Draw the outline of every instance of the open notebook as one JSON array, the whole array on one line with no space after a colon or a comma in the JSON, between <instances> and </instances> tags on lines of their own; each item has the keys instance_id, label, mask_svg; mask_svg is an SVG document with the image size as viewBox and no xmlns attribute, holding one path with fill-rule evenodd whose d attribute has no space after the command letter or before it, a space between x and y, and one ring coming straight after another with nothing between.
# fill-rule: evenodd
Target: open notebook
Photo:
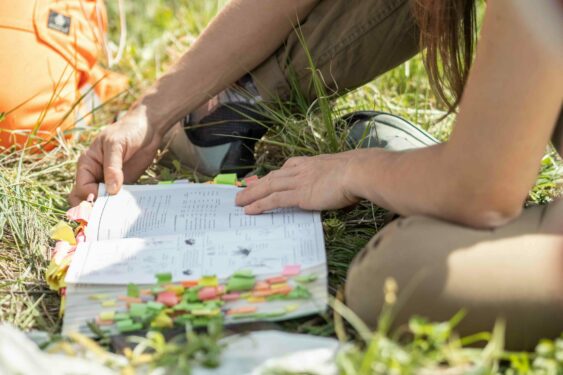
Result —
<instances>
[{"instance_id":1,"label":"open notebook","mask_svg":"<svg viewBox=\"0 0 563 375\"><path fill-rule=\"evenodd\" d=\"M242 209L234 204L239 187L203 184L172 184L168 185L144 185L124 186L118 195L108 196L102 184L86 232L87 241L78 246L65 280L67 284L67 299L62 333L77 331L89 334L86 323L93 320L104 309L98 301L92 300L91 295L103 294L115 297L125 295L128 282L149 286L155 284L155 273L170 272L174 282L210 275L225 279L240 270L251 270L258 279L279 275L286 265L300 265L303 273L315 274L319 277L308 286L313 298L299 302L299 308L285 316L271 319L287 319L324 311L327 301L327 274L323 232L319 213L292 209L283 209L256 216L245 215ZM288 302L279 300L260 304L260 311L275 311ZM245 301L233 301L233 305L249 303ZM126 308L118 304L115 309ZM237 323L249 320L236 319ZM227 316L226 323L232 323Z\"/></svg>"}]
</instances>

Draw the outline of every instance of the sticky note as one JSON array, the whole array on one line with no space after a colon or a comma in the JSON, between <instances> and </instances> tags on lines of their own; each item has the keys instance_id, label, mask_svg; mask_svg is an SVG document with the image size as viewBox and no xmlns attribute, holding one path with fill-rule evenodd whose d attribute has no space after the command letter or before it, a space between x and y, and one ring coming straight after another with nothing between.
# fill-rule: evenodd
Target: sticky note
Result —
<instances>
[{"instance_id":1,"label":"sticky note","mask_svg":"<svg viewBox=\"0 0 563 375\"><path fill-rule=\"evenodd\" d=\"M182 295L183 294L185 289L184 286L177 284L169 284L165 286L165 290L172 292L178 295Z\"/></svg>"},{"instance_id":2,"label":"sticky note","mask_svg":"<svg viewBox=\"0 0 563 375\"><path fill-rule=\"evenodd\" d=\"M262 303L266 301L265 297L256 297L252 296L247 298L247 301L251 303Z\"/></svg>"},{"instance_id":3,"label":"sticky note","mask_svg":"<svg viewBox=\"0 0 563 375\"><path fill-rule=\"evenodd\" d=\"M233 292L235 293L229 293L222 296L221 299L224 301L234 301L239 299L240 297L240 293L239 293Z\"/></svg>"},{"instance_id":4,"label":"sticky note","mask_svg":"<svg viewBox=\"0 0 563 375\"><path fill-rule=\"evenodd\" d=\"M298 310L299 306L298 304L290 304L285 306L285 310L289 313L293 312L297 310Z\"/></svg>"},{"instance_id":5,"label":"sticky note","mask_svg":"<svg viewBox=\"0 0 563 375\"><path fill-rule=\"evenodd\" d=\"M270 290L270 284L264 281L260 281L256 282L255 287L254 285L254 290Z\"/></svg>"},{"instance_id":6,"label":"sticky note","mask_svg":"<svg viewBox=\"0 0 563 375\"><path fill-rule=\"evenodd\" d=\"M250 176L243 179L243 181L246 186L248 186L255 182L259 179L257 175L252 175L254 176Z\"/></svg>"},{"instance_id":7,"label":"sticky note","mask_svg":"<svg viewBox=\"0 0 563 375\"><path fill-rule=\"evenodd\" d=\"M159 311L163 309L164 309L165 305L159 302L154 301L150 301L146 303L148 309L151 310Z\"/></svg>"},{"instance_id":8,"label":"sticky note","mask_svg":"<svg viewBox=\"0 0 563 375\"><path fill-rule=\"evenodd\" d=\"M130 319L130 315L128 313L118 312L120 313L116 313L114 317L114 320L117 321L123 320Z\"/></svg>"},{"instance_id":9,"label":"sticky note","mask_svg":"<svg viewBox=\"0 0 563 375\"><path fill-rule=\"evenodd\" d=\"M257 307L255 306L241 306L243 307L239 307L230 309L227 311L227 315L246 314L251 314L256 312L257 311Z\"/></svg>"},{"instance_id":10,"label":"sticky note","mask_svg":"<svg viewBox=\"0 0 563 375\"><path fill-rule=\"evenodd\" d=\"M198 298L203 301L206 300L217 298L217 291L215 287L203 287L198 293Z\"/></svg>"},{"instance_id":11,"label":"sticky note","mask_svg":"<svg viewBox=\"0 0 563 375\"><path fill-rule=\"evenodd\" d=\"M234 291L246 291L250 290L254 287L255 283L255 278L253 277L245 277L233 276L231 277L230 277L227 283L227 289L229 292Z\"/></svg>"},{"instance_id":12,"label":"sticky note","mask_svg":"<svg viewBox=\"0 0 563 375\"><path fill-rule=\"evenodd\" d=\"M76 245L76 241L73 230L68 224L63 221L60 221L51 229L50 233L50 237L54 240L59 240L68 242L72 245Z\"/></svg>"},{"instance_id":13,"label":"sticky note","mask_svg":"<svg viewBox=\"0 0 563 375\"><path fill-rule=\"evenodd\" d=\"M73 207L66 212L66 216L68 220L84 223L87 223L91 214L92 210L92 204L86 201L82 201L79 205Z\"/></svg>"},{"instance_id":14,"label":"sticky note","mask_svg":"<svg viewBox=\"0 0 563 375\"><path fill-rule=\"evenodd\" d=\"M278 284L272 284L271 287L272 290L280 289L284 289L288 287L291 287L286 283L280 283Z\"/></svg>"},{"instance_id":15,"label":"sticky note","mask_svg":"<svg viewBox=\"0 0 563 375\"><path fill-rule=\"evenodd\" d=\"M145 316L148 308L146 304L138 303L134 303L130 305L129 310L129 315L132 317L136 318L140 318Z\"/></svg>"},{"instance_id":16,"label":"sticky note","mask_svg":"<svg viewBox=\"0 0 563 375\"><path fill-rule=\"evenodd\" d=\"M301 285L297 285L287 296L290 298L299 299L307 299L311 297L311 294L308 289L307 289Z\"/></svg>"},{"instance_id":17,"label":"sticky note","mask_svg":"<svg viewBox=\"0 0 563 375\"><path fill-rule=\"evenodd\" d=\"M103 311L99 314L99 318L102 320L114 320L115 315L115 311L113 310L109 310L111 311Z\"/></svg>"},{"instance_id":18,"label":"sticky note","mask_svg":"<svg viewBox=\"0 0 563 375\"><path fill-rule=\"evenodd\" d=\"M192 313L195 316L216 316L220 314L220 309L216 308L214 309L203 309L193 310Z\"/></svg>"},{"instance_id":19,"label":"sticky note","mask_svg":"<svg viewBox=\"0 0 563 375\"><path fill-rule=\"evenodd\" d=\"M161 311L151 322L151 327L156 328L169 328L173 326L173 322L172 318L167 315L164 311Z\"/></svg>"},{"instance_id":20,"label":"sticky note","mask_svg":"<svg viewBox=\"0 0 563 375\"><path fill-rule=\"evenodd\" d=\"M114 299L112 300L108 300L102 301L101 306L104 307L115 307L116 305L116 300Z\"/></svg>"},{"instance_id":21,"label":"sticky note","mask_svg":"<svg viewBox=\"0 0 563 375\"><path fill-rule=\"evenodd\" d=\"M287 314L287 312L284 308L284 310L279 310L262 313L258 314L258 318L266 319L269 318L275 318L283 316Z\"/></svg>"},{"instance_id":22,"label":"sticky note","mask_svg":"<svg viewBox=\"0 0 563 375\"><path fill-rule=\"evenodd\" d=\"M129 321L123 320L125 321L120 321L116 323L116 325L118 329L121 333L125 333L130 332L141 330L143 327L141 323L135 323L130 320Z\"/></svg>"},{"instance_id":23,"label":"sticky note","mask_svg":"<svg viewBox=\"0 0 563 375\"><path fill-rule=\"evenodd\" d=\"M263 297L267 297L273 295L275 292L271 290L258 290L253 292L252 293L252 297L258 298Z\"/></svg>"},{"instance_id":24,"label":"sticky note","mask_svg":"<svg viewBox=\"0 0 563 375\"><path fill-rule=\"evenodd\" d=\"M140 296L140 289L137 284L129 283L127 286L127 296L136 298Z\"/></svg>"},{"instance_id":25,"label":"sticky note","mask_svg":"<svg viewBox=\"0 0 563 375\"><path fill-rule=\"evenodd\" d=\"M124 296L119 296L118 299L119 300L126 303L130 304L135 303L139 303L143 302L141 298Z\"/></svg>"},{"instance_id":26,"label":"sticky note","mask_svg":"<svg viewBox=\"0 0 563 375\"><path fill-rule=\"evenodd\" d=\"M174 293L169 291L165 291L158 294L157 297L156 301L165 305L166 306L171 307L179 303L179 297Z\"/></svg>"},{"instance_id":27,"label":"sticky note","mask_svg":"<svg viewBox=\"0 0 563 375\"><path fill-rule=\"evenodd\" d=\"M243 269L243 270L236 271L232 276L238 277L242 277L253 278L254 276L252 270L247 269Z\"/></svg>"},{"instance_id":28,"label":"sticky note","mask_svg":"<svg viewBox=\"0 0 563 375\"><path fill-rule=\"evenodd\" d=\"M113 325L114 321L112 320L103 320L98 317L96 317L95 322L98 326L108 326Z\"/></svg>"},{"instance_id":29,"label":"sticky note","mask_svg":"<svg viewBox=\"0 0 563 375\"><path fill-rule=\"evenodd\" d=\"M157 273L155 276L159 284L168 283L170 283L172 280L172 274L168 272L169 273Z\"/></svg>"},{"instance_id":30,"label":"sticky note","mask_svg":"<svg viewBox=\"0 0 563 375\"><path fill-rule=\"evenodd\" d=\"M204 286L214 286L214 287L219 285L218 278L215 276L203 276L199 281L199 285Z\"/></svg>"},{"instance_id":31,"label":"sticky note","mask_svg":"<svg viewBox=\"0 0 563 375\"><path fill-rule=\"evenodd\" d=\"M292 287L287 284L272 284L275 285L280 285L282 286L278 287L272 289L273 294L282 295L286 295L292 291Z\"/></svg>"},{"instance_id":32,"label":"sticky note","mask_svg":"<svg viewBox=\"0 0 563 375\"><path fill-rule=\"evenodd\" d=\"M283 270L282 273L283 276L295 276L301 273L301 266L299 265L286 265Z\"/></svg>"},{"instance_id":33,"label":"sticky note","mask_svg":"<svg viewBox=\"0 0 563 375\"><path fill-rule=\"evenodd\" d=\"M287 278L283 276L274 276L276 277L271 277L266 279L266 283L267 282L270 284L276 284L283 283L287 282Z\"/></svg>"},{"instance_id":34,"label":"sticky note","mask_svg":"<svg viewBox=\"0 0 563 375\"><path fill-rule=\"evenodd\" d=\"M237 181L237 177L236 173L232 173L228 174L219 174L215 177L213 181L215 184L230 185L236 185Z\"/></svg>"},{"instance_id":35,"label":"sticky note","mask_svg":"<svg viewBox=\"0 0 563 375\"><path fill-rule=\"evenodd\" d=\"M97 300L99 301L104 300L109 298L110 297L106 294L94 294L87 297L91 300Z\"/></svg>"},{"instance_id":36,"label":"sticky note","mask_svg":"<svg viewBox=\"0 0 563 375\"><path fill-rule=\"evenodd\" d=\"M183 288L190 288L198 285L199 284L199 280L184 280L186 281L181 281L181 285L185 287Z\"/></svg>"},{"instance_id":37,"label":"sticky note","mask_svg":"<svg viewBox=\"0 0 563 375\"><path fill-rule=\"evenodd\" d=\"M310 274L306 275L300 275L295 277L294 280L300 283L304 283L304 284L312 282L316 280L317 280L318 276L315 274Z\"/></svg>"}]
</instances>

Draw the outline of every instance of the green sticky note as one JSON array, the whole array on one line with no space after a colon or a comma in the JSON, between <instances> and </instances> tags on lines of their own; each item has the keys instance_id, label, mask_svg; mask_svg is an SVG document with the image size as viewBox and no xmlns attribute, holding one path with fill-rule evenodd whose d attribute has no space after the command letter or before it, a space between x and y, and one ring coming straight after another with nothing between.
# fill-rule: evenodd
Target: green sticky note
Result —
<instances>
[{"instance_id":1,"label":"green sticky note","mask_svg":"<svg viewBox=\"0 0 563 375\"><path fill-rule=\"evenodd\" d=\"M248 314L235 314L229 315L231 318L236 319L259 319L261 314L259 313L252 313Z\"/></svg>"},{"instance_id":2,"label":"green sticky note","mask_svg":"<svg viewBox=\"0 0 563 375\"><path fill-rule=\"evenodd\" d=\"M229 292L234 291L238 292L241 291L246 291L250 290L254 287L255 283L255 277L247 277L233 276L229 278L227 285L227 289Z\"/></svg>"},{"instance_id":3,"label":"green sticky note","mask_svg":"<svg viewBox=\"0 0 563 375\"><path fill-rule=\"evenodd\" d=\"M294 277L294 280L300 283L310 283L316 280L317 280L318 276L315 274L310 274L306 275L301 275Z\"/></svg>"},{"instance_id":4,"label":"green sticky note","mask_svg":"<svg viewBox=\"0 0 563 375\"><path fill-rule=\"evenodd\" d=\"M168 283L172 282L172 274L169 272L165 273L157 273L155 276L159 284Z\"/></svg>"},{"instance_id":5,"label":"green sticky note","mask_svg":"<svg viewBox=\"0 0 563 375\"><path fill-rule=\"evenodd\" d=\"M243 270L236 271L233 275L233 276L238 277L254 278L254 276L252 270L247 269L243 269Z\"/></svg>"},{"instance_id":6,"label":"green sticky note","mask_svg":"<svg viewBox=\"0 0 563 375\"><path fill-rule=\"evenodd\" d=\"M287 296L288 298L293 299L307 299L311 297L311 295L310 291L303 286L301 285L297 285Z\"/></svg>"},{"instance_id":7,"label":"green sticky note","mask_svg":"<svg viewBox=\"0 0 563 375\"><path fill-rule=\"evenodd\" d=\"M209 309L213 309L221 307L224 305L224 301L216 300L212 300L208 301L202 302L203 308Z\"/></svg>"},{"instance_id":8,"label":"green sticky note","mask_svg":"<svg viewBox=\"0 0 563 375\"><path fill-rule=\"evenodd\" d=\"M127 296L136 298L140 296L140 289L137 285L133 283L129 283L127 286Z\"/></svg>"},{"instance_id":9,"label":"green sticky note","mask_svg":"<svg viewBox=\"0 0 563 375\"><path fill-rule=\"evenodd\" d=\"M121 327L128 326L132 324L134 324L133 320L129 319L124 319L122 320L116 321L116 325L119 330L120 328Z\"/></svg>"},{"instance_id":10,"label":"green sticky note","mask_svg":"<svg viewBox=\"0 0 563 375\"><path fill-rule=\"evenodd\" d=\"M191 288L184 293L183 297L183 301L185 302L192 303L199 302L198 292L200 288Z\"/></svg>"},{"instance_id":11,"label":"green sticky note","mask_svg":"<svg viewBox=\"0 0 563 375\"><path fill-rule=\"evenodd\" d=\"M266 319L271 318L275 318L283 316L287 314L287 311L283 310L279 310L279 311L266 312L257 314L259 318L263 318Z\"/></svg>"},{"instance_id":12,"label":"green sticky note","mask_svg":"<svg viewBox=\"0 0 563 375\"><path fill-rule=\"evenodd\" d=\"M143 327L144 326L140 323L136 323L124 324L119 325L119 323L124 322L122 321L117 323L117 327L120 332L123 333L131 332L141 330Z\"/></svg>"},{"instance_id":13,"label":"green sticky note","mask_svg":"<svg viewBox=\"0 0 563 375\"><path fill-rule=\"evenodd\" d=\"M127 313L116 313L114 317L114 320L117 321L125 320L129 319L130 321L130 315Z\"/></svg>"},{"instance_id":14,"label":"green sticky note","mask_svg":"<svg viewBox=\"0 0 563 375\"><path fill-rule=\"evenodd\" d=\"M150 301L146 303L147 309L155 311L161 311L163 308L164 310L164 304L154 301Z\"/></svg>"},{"instance_id":15,"label":"green sticky note","mask_svg":"<svg viewBox=\"0 0 563 375\"><path fill-rule=\"evenodd\" d=\"M283 294L277 294L269 296L266 297L266 301L271 302L269 301L287 300L288 298L288 296Z\"/></svg>"},{"instance_id":16,"label":"green sticky note","mask_svg":"<svg viewBox=\"0 0 563 375\"><path fill-rule=\"evenodd\" d=\"M173 184L173 181L171 180L162 180L164 181L159 181L158 184L160 185Z\"/></svg>"},{"instance_id":17,"label":"green sticky note","mask_svg":"<svg viewBox=\"0 0 563 375\"><path fill-rule=\"evenodd\" d=\"M232 173L228 174L220 174L215 177L213 181L215 184L232 185L236 185L237 180L237 176L236 173Z\"/></svg>"},{"instance_id":18,"label":"green sticky note","mask_svg":"<svg viewBox=\"0 0 563 375\"><path fill-rule=\"evenodd\" d=\"M130 305L129 312L130 316L134 318L144 318L147 313L148 307L146 304L140 303L134 303Z\"/></svg>"}]
</instances>

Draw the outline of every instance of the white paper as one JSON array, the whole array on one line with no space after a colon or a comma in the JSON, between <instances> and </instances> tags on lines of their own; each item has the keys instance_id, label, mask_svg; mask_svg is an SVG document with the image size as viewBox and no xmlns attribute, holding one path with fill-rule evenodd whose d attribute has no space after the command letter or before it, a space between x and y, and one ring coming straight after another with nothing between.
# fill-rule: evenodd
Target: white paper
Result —
<instances>
[{"instance_id":1,"label":"white paper","mask_svg":"<svg viewBox=\"0 0 563 375\"><path fill-rule=\"evenodd\" d=\"M155 273L168 272L172 273L174 282L209 275L216 275L221 278L225 278L242 269L251 269L255 275L280 273L286 264L300 264L304 269L326 263L322 233L314 223L310 223L224 231L211 231L192 234L111 240L85 243L78 246L65 280L69 283L110 284L125 284L131 282L141 284L155 283Z\"/></svg>"},{"instance_id":2,"label":"white paper","mask_svg":"<svg viewBox=\"0 0 563 375\"><path fill-rule=\"evenodd\" d=\"M86 234L88 241L97 241L110 239L143 237L200 232L283 226L289 224L305 224L316 223L320 226L320 213L300 210L293 208L277 210L260 215L246 215L241 207L235 206L235 197L240 188L229 186L201 184L180 185L141 185L124 186L117 195L108 196L102 186L88 225Z\"/></svg>"}]
</instances>

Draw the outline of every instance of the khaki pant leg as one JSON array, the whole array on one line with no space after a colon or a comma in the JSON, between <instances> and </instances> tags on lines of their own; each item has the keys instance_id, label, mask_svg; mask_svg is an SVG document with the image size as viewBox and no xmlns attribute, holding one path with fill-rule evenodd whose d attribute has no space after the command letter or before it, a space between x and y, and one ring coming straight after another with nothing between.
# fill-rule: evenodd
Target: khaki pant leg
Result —
<instances>
[{"instance_id":1,"label":"khaki pant leg","mask_svg":"<svg viewBox=\"0 0 563 375\"><path fill-rule=\"evenodd\" d=\"M312 59L329 90L340 94L364 84L408 59L418 52L418 30L411 14L410 0L321 0L302 23L296 32L292 32L279 50L251 73L262 97L267 100L279 99L290 100L292 91L290 81L296 80L301 92L310 102L316 98L311 86L311 74L307 53L299 39L297 32L302 34Z\"/></svg>"},{"instance_id":2,"label":"khaki pant leg","mask_svg":"<svg viewBox=\"0 0 563 375\"><path fill-rule=\"evenodd\" d=\"M346 288L346 302L365 322L374 328L384 300L383 285L386 278L393 277L399 285L398 301L395 306L395 326L405 324L412 315L418 314L436 321L447 320L464 307L468 313L457 330L462 336L492 329L497 318L504 317L507 323L506 344L509 349L531 349L540 337L557 337L563 330L563 199L548 206L526 209L518 219L507 225L493 230L476 230L426 217L412 217L399 219L387 226L357 256L350 267Z\"/></svg>"}]
</instances>

